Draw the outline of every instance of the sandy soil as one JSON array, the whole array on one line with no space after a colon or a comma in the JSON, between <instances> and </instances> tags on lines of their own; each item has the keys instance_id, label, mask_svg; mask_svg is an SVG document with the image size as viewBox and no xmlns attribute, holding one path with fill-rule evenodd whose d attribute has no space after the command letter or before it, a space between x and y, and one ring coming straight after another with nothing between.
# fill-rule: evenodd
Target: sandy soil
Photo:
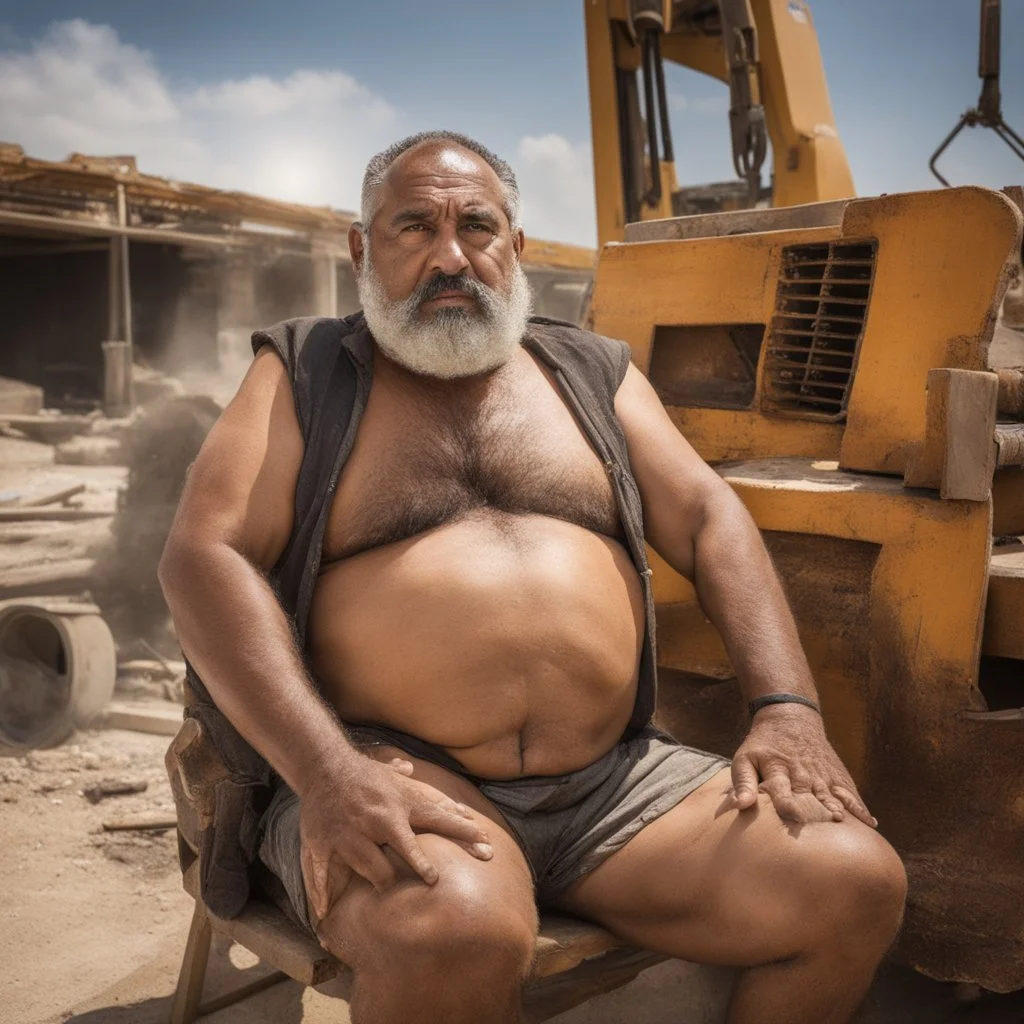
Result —
<instances>
[{"instance_id":1,"label":"sandy soil","mask_svg":"<svg viewBox=\"0 0 1024 1024\"><path fill-rule=\"evenodd\" d=\"M162 761L168 738L110 729L82 733L60 748L0 759L0 1021L6 1024L162 1024L166 1022L192 907L190 898L181 890L173 832L104 832L102 822L148 812L174 812ZM633 984L559 1018L561 1024L714 1024L729 985L720 972L706 976L690 965L666 964L650 970ZM968 1008L955 1003L953 988L893 967L882 973L861 1024L964 1022L968 1024L1020 1024L1024 1019L1024 995L985 998ZM335 986L311 991L287 981L205 1019L212 1024L344 1024L349 1018ZM209 998L261 976L267 970L247 950L216 944L205 989ZM90 803L82 793L103 779L148 783L145 792Z\"/></svg>"}]
</instances>

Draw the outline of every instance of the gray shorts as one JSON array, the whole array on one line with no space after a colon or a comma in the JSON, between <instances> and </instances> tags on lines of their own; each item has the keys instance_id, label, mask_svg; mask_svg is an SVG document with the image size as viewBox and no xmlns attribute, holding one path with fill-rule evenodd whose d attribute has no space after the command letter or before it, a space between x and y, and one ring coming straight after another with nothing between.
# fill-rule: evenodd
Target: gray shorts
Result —
<instances>
[{"instance_id":1,"label":"gray shorts","mask_svg":"<svg viewBox=\"0 0 1024 1024\"><path fill-rule=\"evenodd\" d=\"M560 776L528 777L505 781L485 780L467 776L501 812L523 852L532 871L539 905L552 904L571 884L600 865L652 821L663 815L729 763L725 758L684 746L667 734L651 726L618 744L598 761L578 771ZM260 861L280 882L296 921L314 933L309 917L300 863L299 798L283 784L263 816ZM452 759L440 751L432 757L428 745L388 729L360 726L346 729L358 747L387 744L451 769Z\"/></svg>"}]
</instances>

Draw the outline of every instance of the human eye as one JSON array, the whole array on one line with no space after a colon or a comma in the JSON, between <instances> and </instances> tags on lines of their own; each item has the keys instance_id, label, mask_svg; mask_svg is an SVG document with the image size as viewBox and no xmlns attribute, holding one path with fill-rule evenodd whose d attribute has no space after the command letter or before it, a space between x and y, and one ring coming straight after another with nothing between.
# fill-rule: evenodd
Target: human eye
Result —
<instances>
[{"instance_id":1,"label":"human eye","mask_svg":"<svg viewBox=\"0 0 1024 1024\"><path fill-rule=\"evenodd\" d=\"M463 224L462 229L463 233L477 240L483 241L491 238L494 234L493 226L485 220L468 220Z\"/></svg>"}]
</instances>

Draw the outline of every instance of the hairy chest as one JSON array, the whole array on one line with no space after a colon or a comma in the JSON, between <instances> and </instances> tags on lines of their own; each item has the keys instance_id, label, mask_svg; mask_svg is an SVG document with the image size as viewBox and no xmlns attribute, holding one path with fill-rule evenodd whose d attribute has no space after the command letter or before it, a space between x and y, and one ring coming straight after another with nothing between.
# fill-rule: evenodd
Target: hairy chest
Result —
<instances>
[{"instance_id":1,"label":"hairy chest","mask_svg":"<svg viewBox=\"0 0 1024 1024\"><path fill-rule=\"evenodd\" d=\"M332 562L369 549L395 543L469 516L551 516L612 537L622 536L618 512L608 473L550 379L526 356L527 360L480 394L454 382L415 386L382 373L376 378L351 457L345 466L331 512L325 544L325 558Z\"/></svg>"}]
</instances>

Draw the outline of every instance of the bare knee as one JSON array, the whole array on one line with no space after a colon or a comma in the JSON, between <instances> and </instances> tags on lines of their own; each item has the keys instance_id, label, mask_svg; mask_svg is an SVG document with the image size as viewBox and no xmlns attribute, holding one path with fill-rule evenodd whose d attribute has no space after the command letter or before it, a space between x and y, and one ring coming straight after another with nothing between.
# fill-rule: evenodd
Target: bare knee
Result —
<instances>
[{"instance_id":1,"label":"bare knee","mask_svg":"<svg viewBox=\"0 0 1024 1024\"><path fill-rule=\"evenodd\" d=\"M808 866L809 879L822 914L837 935L848 937L853 943L886 951L895 939L902 920L907 890L906 873L898 854L882 836L858 822L848 821L838 825L829 823L813 826L816 833L810 857L813 863Z\"/></svg>"},{"instance_id":2,"label":"bare knee","mask_svg":"<svg viewBox=\"0 0 1024 1024\"><path fill-rule=\"evenodd\" d=\"M330 933L344 931L346 936L338 935L338 944L350 947L346 961L359 971L385 974L394 981L401 977L416 985L416 979L449 976L453 985L521 985L528 975L532 963L537 927L534 906L514 893L504 894L482 880L479 868L466 869L456 862L443 867L439 881L431 887L418 880L403 880L385 895L367 891L364 898L353 903L339 921L322 923L321 938L330 949Z\"/></svg>"}]
</instances>

